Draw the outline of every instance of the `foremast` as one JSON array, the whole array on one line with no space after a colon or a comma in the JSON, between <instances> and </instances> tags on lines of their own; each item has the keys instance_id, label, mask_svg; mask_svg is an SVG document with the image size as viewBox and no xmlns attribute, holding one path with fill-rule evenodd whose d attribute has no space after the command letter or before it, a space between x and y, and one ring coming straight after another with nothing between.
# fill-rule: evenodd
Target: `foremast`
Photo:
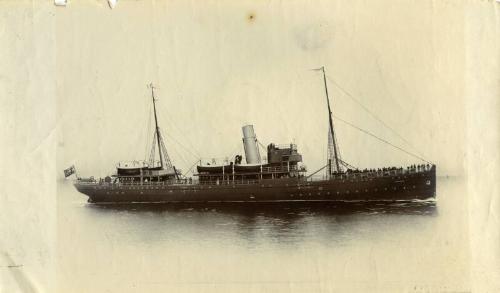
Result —
<instances>
[{"instance_id":1,"label":"foremast","mask_svg":"<svg viewBox=\"0 0 500 293\"><path fill-rule=\"evenodd\" d=\"M332 115L333 115L330 103L327 84L326 79L326 75L324 66L320 68L323 74L324 83L328 114L329 124L328 143L327 160L328 160L327 164L327 168L328 176L332 175L333 172L342 172L341 164L342 160L340 158L340 153L337 142L334 129Z\"/></svg>"}]
</instances>

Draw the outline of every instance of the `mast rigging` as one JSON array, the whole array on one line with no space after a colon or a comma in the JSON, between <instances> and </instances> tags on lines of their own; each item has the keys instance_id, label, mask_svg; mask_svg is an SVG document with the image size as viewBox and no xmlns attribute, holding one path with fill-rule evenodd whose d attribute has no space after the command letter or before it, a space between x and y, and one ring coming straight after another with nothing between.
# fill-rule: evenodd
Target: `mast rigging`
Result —
<instances>
[{"instance_id":1,"label":"mast rigging","mask_svg":"<svg viewBox=\"0 0 500 293\"><path fill-rule=\"evenodd\" d=\"M150 85L153 104L154 117L155 121L155 134L153 138L153 143L150 155L150 160L153 164L153 168L154 166L155 143L155 139L158 145L158 149L160 161L160 165L161 169L174 169L169 158L166 148L163 141L163 136L162 138L158 124L156 108L154 92L154 87L152 83Z\"/></svg>"},{"instance_id":2,"label":"mast rigging","mask_svg":"<svg viewBox=\"0 0 500 293\"><path fill-rule=\"evenodd\" d=\"M333 123L332 115L333 115L330 104L327 84L325 70L324 65L320 69L322 70L325 90L326 97L328 110L329 126L328 152L328 166L329 166L328 170L330 176L334 172L332 171L338 172L342 171L340 164L340 154L337 143L334 130ZM332 163L334 164L335 170L332 170Z\"/></svg>"}]
</instances>

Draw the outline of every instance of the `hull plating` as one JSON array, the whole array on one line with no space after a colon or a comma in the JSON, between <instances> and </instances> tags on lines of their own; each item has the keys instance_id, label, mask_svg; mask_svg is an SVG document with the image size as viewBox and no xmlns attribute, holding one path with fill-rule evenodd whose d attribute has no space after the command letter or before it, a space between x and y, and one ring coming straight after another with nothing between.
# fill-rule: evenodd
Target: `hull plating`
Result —
<instances>
[{"instance_id":1,"label":"hull plating","mask_svg":"<svg viewBox=\"0 0 500 293\"><path fill-rule=\"evenodd\" d=\"M100 203L130 203L137 202L144 203L221 202L261 202L342 201L369 201L424 200L435 197L436 185L435 168L431 170L412 174L366 178L336 179L317 181L307 181L299 179L285 179L263 180L253 183L246 184L242 183L236 184L229 182L217 185L184 184L166 185L158 184L140 185L75 183L77 190L89 196L89 202Z\"/></svg>"}]
</instances>

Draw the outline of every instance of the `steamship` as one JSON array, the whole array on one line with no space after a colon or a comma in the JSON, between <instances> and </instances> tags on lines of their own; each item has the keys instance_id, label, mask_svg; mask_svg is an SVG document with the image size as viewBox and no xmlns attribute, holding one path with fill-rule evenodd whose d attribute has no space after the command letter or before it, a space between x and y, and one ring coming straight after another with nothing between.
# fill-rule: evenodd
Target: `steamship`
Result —
<instances>
[{"instance_id":1,"label":"steamship","mask_svg":"<svg viewBox=\"0 0 500 293\"><path fill-rule=\"evenodd\" d=\"M252 125L242 126L245 163L242 155L237 155L231 160L204 162L200 160L192 177L186 177L172 163L168 155L158 123L154 88L151 84L151 95L153 106L155 127L149 161L137 161L121 162L117 165L115 174L98 179L77 177L74 185L78 191L88 196L89 203L195 203L242 202L247 203L266 202L373 202L427 200L436 198L436 165L429 163L396 168L392 167L360 170L341 160L335 133L324 67L322 67L324 85L329 126L328 141L328 158L326 164L320 169L308 175L297 147L294 143L283 145L271 143L267 146L265 159L261 157L258 141ZM324 170L326 174L318 180L314 175ZM159 150L156 157L156 145Z\"/></svg>"}]
</instances>

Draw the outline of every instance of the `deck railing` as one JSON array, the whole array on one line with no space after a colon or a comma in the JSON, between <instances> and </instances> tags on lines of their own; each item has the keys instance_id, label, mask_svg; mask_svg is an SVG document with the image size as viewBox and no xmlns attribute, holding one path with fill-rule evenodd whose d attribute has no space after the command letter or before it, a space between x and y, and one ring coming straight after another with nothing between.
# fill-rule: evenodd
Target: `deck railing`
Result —
<instances>
[{"instance_id":1,"label":"deck railing","mask_svg":"<svg viewBox=\"0 0 500 293\"><path fill-rule=\"evenodd\" d=\"M190 180L176 180L144 182L106 182L94 180L95 181L86 181L78 180L79 185L106 186L118 187L123 186L147 186L151 187L168 186L185 186L194 185L198 186L201 185L205 186L232 185L248 185L262 183L264 180L256 179L234 179L236 180L229 179L231 180L210 181L206 181Z\"/></svg>"},{"instance_id":2,"label":"deck railing","mask_svg":"<svg viewBox=\"0 0 500 293\"><path fill-rule=\"evenodd\" d=\"M134 182L106 182L102 179L98 180L90 179L78 180L78 183L82 185L118 186L154 186L177 185L183 186L190 185L211 185L215 186L220 185L246 185L263 183L269 181L269 179L240 179L238 178L232 179L228 173L226 180L204 180L202 181L190 179L176 179L164 181ZM403 169L403 168L379 170L372 170L349 172L338 174L334 174L329 177L325 176L318 176L306 177L302 176L289 178L297 181L297 183L307 181L314 181L330 179L339 180L365 179L396 176L400 176L423 173L430 171L433 167L424 166L420 168L415 168Z\"/></svg>"},{"instance_id":3,"label":"deck railing","mask_svg":"<svg viewBox=\"0 0 500 293\"><path fill-rule=\"evenodd\" d=\"M292 165L288 166L283 166L263 167L259 168L259 166L255 166L256 169L259 169L258 172L242 172L240 168L237 173L234 173L235 176L242 175L254 174L258 174L283 173L287 173L296 171L299 172L305 172L308 170L303 166ZM202 172L195 175L198 176L212 176L216 177L221 175L223 173L219 173L213 174L208 171L206 172ZM233 175L233 174L232 170L225 170L227 171L223 174L226 175Z\"/></svg>"},{"instance_id":4,"label":"deck railing","mask_svg":"<svg viewBox=\"0 0 500 293\"><path fill-rule=\"evenodd\" d=\"M346 179L364 179L384 177L395 176L402 176L421 173L427 172L431 170L433 166L422 165L414 168L406 168L408 169L400 168L388 168L386 169L372 170L354 171L337 174L333 174L329 177L325 175L313 176L308 178L309 181L313 181L329 179L345 180Z\"/></svg>"}]
</instances>

